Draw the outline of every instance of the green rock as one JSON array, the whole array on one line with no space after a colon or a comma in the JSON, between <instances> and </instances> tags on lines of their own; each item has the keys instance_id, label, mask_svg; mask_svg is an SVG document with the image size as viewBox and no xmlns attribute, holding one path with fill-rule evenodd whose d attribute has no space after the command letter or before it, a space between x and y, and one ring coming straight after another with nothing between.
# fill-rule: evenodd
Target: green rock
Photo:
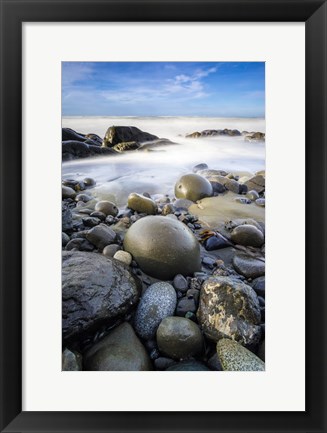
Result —
<instances>
[{"instance_id":1,"label":"green rock","mask_svg":"<svg viewBox=\"0 0 327 433\"><path fill-rule=\"evenodd\" d=\"M238 343L232 340L228 339L221 339L217 344L217 353L223 369L225 371L265 371L265 363L254 354L244 347Z\"/></svg>"},{"instance_id":2,"label":"green rock","mask_svg":"<svg viewBox=\"0 0 327 433\"><path fill-rule=\"evenodd\" d=\"M93 346L84 356L84 362L85 370L98 371L145 371L152 370L151 362L144 347L134 332L134 330L128 322L125 322L113 330L104 338Z\"/></svg>"},{"instance_id":3,"label":"green rock","mask_svg":"<svg viewBox=\"0 0 327 433\"><path fill-rule=\"evenodd\" d=\"M194 202L202 199L203 198L212 196L213 193L212 186L208 180L201 176L197 174L188 174L183 176L176 182L175 187L175 194L176 198L188 199Z\"/></svg>"},{"instance_id":4,"label":"green rock","mask_svg":"<svg viewBox=\"0 0 327 433\"><path fill-rule=\"evenodd\" d=\"M179 221L171 218L160 216L147 216L136 221L128 230L125 236L124 243L124 249L132 254L133 257L142 270L149 275L162 280L172 280L176 274L181 274L185 276L190 275L201 269L200 248L198 241L188 227Z\"/></svg>"},{"instance_id":5,"label":"green rock","mask_svg":"<svg viewBox=\"0 0 327 433\"><path fill-rule=\"evenodd\" d=\"M152 199L136 193L131 193L128 197L127 206L131 209L140 213L145 213L148 215L155 215L157 212L157 205Z\"/></svg>"},{"instance_id":6,"label":"green rock","mask_svg":"<svg viewBox=\"0 0 327 433\"><path fill-rule=\"evenodd\" d=\"M199 307L197 313L198 320L205 335L209 338L215 341L228 337L239 342L244 345L255 344L259 342L261 334L261 330L260 326L261 315L259 303L256 293L251 287L241 281L229 277L219 276L208 278L203 284L201 288Z\"/></svg>"},{"instance_id":7,"label":"green rock","mask_svg":"<svg viewBox=\"0 0 327 433\"><path fill-rule=\"evenodd\" d=\"M168 317L163 319L158 328L157 333L157 342L160 352L174 359L184 359L190 356L196 355L202 352L204 345L203 336L198 326L189 319L180 317Z\"/></svg>"}]
</instances>

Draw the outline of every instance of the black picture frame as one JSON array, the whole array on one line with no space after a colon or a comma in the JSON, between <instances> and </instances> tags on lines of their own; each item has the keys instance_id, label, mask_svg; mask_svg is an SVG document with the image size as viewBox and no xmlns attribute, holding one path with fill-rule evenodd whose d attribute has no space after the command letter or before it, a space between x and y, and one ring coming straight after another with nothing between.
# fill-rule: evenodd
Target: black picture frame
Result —
<instances>
[{"instance_id":1,"label":"black picture frame","mask_svg":"<svg viewBox=\"0 0 327 433\"><path fill-rule=\"evenodd\" d=\"M327 327L326 288L326 124L327 46L326 42L327 26L327 1L315 0L197 0L156 1L65 0L0 0L1 8L1 171L1 210L0 214L1 244L0 254L1 278L1 309L0 313L1 333L0 397L1 407L0 432L153 432L317 432L326 432L327 389L326 384L326 331ZM181 21L206 22L305 22L306 66L306 232L302 234L306 257L306 412L300 412L69 412L22 412L22 181L22 22L65 22L69 21L83 22L130 21L174 22Z\"/></svg>"}]
</instances>

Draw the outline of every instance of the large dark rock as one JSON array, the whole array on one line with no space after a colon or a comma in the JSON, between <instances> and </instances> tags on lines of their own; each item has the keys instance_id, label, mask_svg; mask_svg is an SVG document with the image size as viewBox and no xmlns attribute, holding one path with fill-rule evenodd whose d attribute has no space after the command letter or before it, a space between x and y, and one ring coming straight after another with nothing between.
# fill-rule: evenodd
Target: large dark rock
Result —
<instances>
[{"instance_id":1,"label":"large dark rock","mask_svg":"<svg viewBox=\"0 0 327 433\"><path fill-rule=\"evenodd\" d=\"M179 221L168 217L158 216L147 216L135 222L128 230L125 236L124 243L124 249L132 254L134 259L145 273L158 279L167 280L173 279L175 275L180 274L185 276L190 275L201 269L200 252L200 247L198 241L188 227Z\"/></svg>"},{"instance_id":2,"label":"large dark rock","mask_svg":"<svg viewBox=\"0 0 327 433\"><path fill-rule=\"evenodd\" d=\"M102 147L112 147L120 143L127 142L136 142L140 143L155 140L159 138L152 134L143 131L136 127L130 126L112 126L108 128L108 129L103 140Z\"/></svg>"},{"instance_id":3,"label":"large dark rock","mask_svg":"<svg viewBox=\"0 0 327 433\"><path fill-rule=\"evenodd\" d=\"M128 322L125 322L111 331L106 337L91 348L84 356L84 366L85 370L98 371L145 371L152 370L151 362L145 348L135 334L132 327Z\"/></svg>"},{"instance_id":4,"label":"large dark rock","mask_svg":"<svg viewBox=\"0 0 327 433\"><path fill-rule=\"evenodd\" d=\"M124 316L137 302L139 298L139 290L137 281L125 266L114 260L99 254L86 252L69 252L63 251L62 256L63 261L62 268L62 331L64 341L75 339L82 335L92 332L103 324L109 323L118 318Z\"/></svg>"},{"instance_id":5,"label":"large dark rock","mask_svg":"<svg viewBox=\"0 0 327 433\"><path fill-rule=\"evenodd\" d=\"M84 158L92 156L100 155L117 154L115 150L107 148L103 148L97 145L92 145L85 142L73 140L62 141L62 157L63 161L71 160L78 158Z\"/></svg>"},{"instance_id":6,"label":"large dark rock","mask_svg":"<svg viewBox=\"0 0 327 433\"><path fill-rule=\"evenodd\" d=\"M244 345L255 344L259 342L261 334L260 324L261 316L259 302L256 294L252 288L240 281L227 277L211 277L203 283L201 290L199 308L197 314L199 322L203 330L207 337L215 341L227 337L237 341Z\"/></svg>"}]
</instances>

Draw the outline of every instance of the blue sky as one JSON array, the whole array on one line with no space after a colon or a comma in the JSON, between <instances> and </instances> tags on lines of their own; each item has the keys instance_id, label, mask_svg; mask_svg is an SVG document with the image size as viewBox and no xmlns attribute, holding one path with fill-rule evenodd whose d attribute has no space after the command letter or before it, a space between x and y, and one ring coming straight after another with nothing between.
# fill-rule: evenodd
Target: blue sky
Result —
<instances>
[{"instance_id":1,"label":"blue sky","mask_svg":"<svg viewBox=\"0 0 327 433\"><path fill-rule=\"evenodd\" d=\"M62 116L201 116L224 117L265 117L265 64L260 62L103 62L62 62Z\"/></svg>"}]
</instances>

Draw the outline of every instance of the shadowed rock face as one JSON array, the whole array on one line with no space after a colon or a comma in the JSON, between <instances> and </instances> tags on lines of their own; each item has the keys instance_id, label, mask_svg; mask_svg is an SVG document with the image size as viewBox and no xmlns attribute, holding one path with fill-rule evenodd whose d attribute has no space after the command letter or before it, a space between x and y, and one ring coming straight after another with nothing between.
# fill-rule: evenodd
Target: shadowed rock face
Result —
<instances>
[{"instance_id":1,"label":"shadowed rock face","mask_svg":"<svg viewBox=\"0 0 327 433\"><path fill-rule=\"evenodd\" d=\"M108 128L108 129L103 140L102 147L112 147L120 143L127 142L136 142L140 143L159 139L154 135L140 130L139 128L131 126L112 126Z\"/></svg>"},{"instance_id":2,"label":"shadowed rock face","mask_svg":"<svg viewBox=\"0 0 327 433\"><path fill-rule=\"evenodd\" d=\"M249 345L258 343L261 335L260 321L261 317L259 302L256 294L252 288L240 281L227 277L211 277L205 281L201 289L200 301L199 308L197 313L199 322L203 330L207 337L215 341L227 337L237 341L243 345Z\"/></svg>"},{"instance_id":3,"label":"shadowed rock face","mask_svg":"<svg viewBox=\"0 0 327 433\"><path fill-rule=\"evenodd\" d=\"M139 290L137 281L125 266L114 260L99 254L84 252L69 252L63 251L62 256L62 328L64 341L86 334L105 323L109 323L127 313L137 302L139 298Z\"/></svg>"},{"instance_id":4,"label":"shadowed rock face","mask_svg":"<svg viewBox=\"0 0 327 433\"><path fill-rule=\"evenodd\" d=\"M99 145L95 145L89 144L85 142L73 140L62 141L62 157L63 161L67 161L78 158L85 158L90 156L103 155L114 154L118 153L113 149L100 147Z\"/></svg>"}]
</instances>

